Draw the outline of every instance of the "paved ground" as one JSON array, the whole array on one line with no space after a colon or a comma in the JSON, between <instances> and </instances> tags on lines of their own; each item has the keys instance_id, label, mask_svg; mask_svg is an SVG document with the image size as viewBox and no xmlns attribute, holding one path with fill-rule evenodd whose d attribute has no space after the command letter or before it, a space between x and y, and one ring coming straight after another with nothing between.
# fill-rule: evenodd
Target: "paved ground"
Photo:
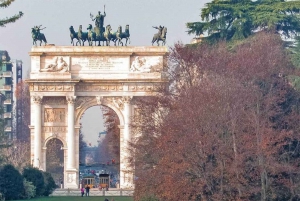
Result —
<instances>
[{"instance_id":1,"label":"paved ground","mask_svg":"<svg viewBox=\"0 0 300 201\"><path fill-rule=\"evenodd\" d=\"M90 192L90 196L132 196L133 194L133 190L113 189L109 189L108 191L104 190L101 191L97 189L91 189ZM57 189L49 196L81 196L80 189Z\"/></svg>"}]
</instances>

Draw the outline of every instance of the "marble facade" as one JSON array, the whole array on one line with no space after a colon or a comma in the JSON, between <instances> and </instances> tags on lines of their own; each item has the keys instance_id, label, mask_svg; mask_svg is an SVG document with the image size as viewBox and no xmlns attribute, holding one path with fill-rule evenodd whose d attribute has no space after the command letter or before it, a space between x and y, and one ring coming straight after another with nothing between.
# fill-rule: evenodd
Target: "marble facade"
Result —
<instances>
[{"instance_id":1,"label":"marble facade","mask_svg":"<svg viewBox=\"0 0 300 201\"><path fill-rule=\"evenodd\" d=\"M133 174L126 160L127 153L126 148L127 144L133 137L130 131L130 117L133 112L134 107L131 103L132 99L137 96L151 96L158 92L159 87L162 83L166 83L163 73L163 69L166 64L166 56L168 52L166 47L102 47L46 46L41 47L32 47L30 54L31 60L31 66L30 77L27 81L29 85L31 100L31 125L29 126L31 130L31 157L32 165L42 170L46 170L46 147L47 143L50 139L57 138L63 143L64 155L64 188L79 188L79 121L84 112L90 107L97 105L104 105L109 107L115 111L120 120L120 174L120 188L133 188Z\"/></svg>"}]
</instances>

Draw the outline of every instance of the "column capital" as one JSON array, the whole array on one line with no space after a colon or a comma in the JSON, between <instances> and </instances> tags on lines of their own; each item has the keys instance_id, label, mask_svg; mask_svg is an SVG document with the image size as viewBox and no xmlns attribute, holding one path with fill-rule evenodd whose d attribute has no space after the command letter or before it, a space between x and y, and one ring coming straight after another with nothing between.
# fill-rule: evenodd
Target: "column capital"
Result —
<instances>
[{"instance_id":1,"label":"column capital","mask_svg":"<svg viewBox=\"0 0 300 201\"><path fill-rule=\"evenodd\" d=\"M76 97L77 96L66 96L67 103L70 104L74 105Z\"/></svg>"},{"instance_id":2,"label":"column capital","mask_svg":"<svg viewBox=\"0 0 300 201\"><path fill-rule=\"evenodd\" d=\"M129 102L132 100L133 96L123 96L122 99L124 103L125 104L131 103Z\"/></svg>"},{"instance_id":3,"label":"column capital","mask_svg":"<svg viewBox=\"0 0 300 201\"><path fill-rule=\"evenodd\" d=\"M42 102L43 96L32 96L32 99L35 104L41 104Z\"/></svg>"}]
</instances>

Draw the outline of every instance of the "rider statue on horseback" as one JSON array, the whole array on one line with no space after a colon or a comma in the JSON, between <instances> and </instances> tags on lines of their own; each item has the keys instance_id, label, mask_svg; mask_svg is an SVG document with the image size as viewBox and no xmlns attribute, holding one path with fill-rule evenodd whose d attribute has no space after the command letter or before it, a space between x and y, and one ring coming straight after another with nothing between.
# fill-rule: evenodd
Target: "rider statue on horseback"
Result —
<instances>
[{"instance_id":1,"label":"rider statue on horseback","mask_svg":"<svg viewBox=\"0 0 300 201\"><path fill-rule=\"evenodd\" d=\"M162 27L161 25L158 27L152 26L153 28L158 29L158 34L161 35L162 33L162 31L164 27Z\"/></svg>"},{"instance_id":2,"label":"rider statue on horseback","mask_svg":"<svg viewBox=\"0 0 300 201\"><path fill-rule=\"evenodd\" d=\"M47 42L45 35L39 31L45 29L46 27L42 28L41 29L42 25L37 26L34 26L32 29L31 34L32 32L33 45L37 45L36 41L40 41L40 45L41 45L43 41L44 42L46 46Z\"/></svg>"},{"instance_id":3,"label":"rider statue on horseback","mask_svg":"<svg viewBox=\"0 0 300 201\"><path fill-rule=\"evenodd\" d=\"M157 42L158 47L159 45L159 41L162 41L162 45L165 45L166 41L167 27L162 26L160 25L159 27L153 26L152 27L156 29L158 29L158 33L154 35L152 40L152 44L153 46L154 42Z\"/></svg>"},{"instance_id":4,"label":"rider statue on horseback","mask_svg":"<svg viewBox=\"0 0 300 201\"><path fill-rule=\"evenodd\" d=\"M41 28L43 26L41 25L38 26L34 26L34 28L36 32L36 37L39 38L40 36L40 30L42 30L46 28L47 27Z\"/></svg>"}]
</instances>

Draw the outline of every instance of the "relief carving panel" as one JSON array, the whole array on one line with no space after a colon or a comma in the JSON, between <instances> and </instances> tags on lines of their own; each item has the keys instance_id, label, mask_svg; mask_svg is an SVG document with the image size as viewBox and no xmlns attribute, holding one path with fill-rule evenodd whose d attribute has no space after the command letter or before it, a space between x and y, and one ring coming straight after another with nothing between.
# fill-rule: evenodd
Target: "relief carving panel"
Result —
<instances>
[{"instance_id":1,"label":"relief carving panel","mask_svg":"<svg viewBox=\"0 0 300 201\"><path fill-rule=\"evenodd\" d=\"M45 108L44 111L44 122L65 122L65 118L66 114L65 113L65 109L63 108Z\"/></svg>"}]
</instances>

